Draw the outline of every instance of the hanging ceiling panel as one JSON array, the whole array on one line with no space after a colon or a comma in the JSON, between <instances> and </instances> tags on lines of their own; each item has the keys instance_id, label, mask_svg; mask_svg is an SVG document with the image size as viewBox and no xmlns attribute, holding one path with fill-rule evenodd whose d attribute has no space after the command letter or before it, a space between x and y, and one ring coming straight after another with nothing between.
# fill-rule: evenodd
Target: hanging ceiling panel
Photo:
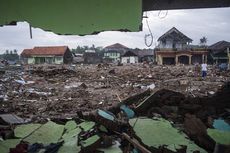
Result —
<instances>
[{"instance_id":1,"label":"hanging ceiling panel","mask_svg":"<svg viewBox=\"0 0 230 153\"><path fill-rule=\"evenodd\" d=\"M0 25L4 25L16 22L12 21L26 21L30 23L32 27L36 27L59 34L71 34L80 35L93 34L102 31L110 30L131 31L140 31L141 24L142 20L142 0L1 0L0 9Z\"/></svg>"}]
</instances>

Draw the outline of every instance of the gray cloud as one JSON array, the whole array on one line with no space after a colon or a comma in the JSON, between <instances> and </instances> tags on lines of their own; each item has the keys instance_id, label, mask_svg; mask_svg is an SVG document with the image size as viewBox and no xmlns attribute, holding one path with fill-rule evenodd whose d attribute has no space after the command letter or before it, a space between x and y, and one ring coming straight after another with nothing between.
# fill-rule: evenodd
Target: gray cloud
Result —
<instances>
[{"instance_id":1,"label":"gray cloud","mask_svg":"<svg viewBox=\"0 0 230 153\"><path fill-rule=\"evenodd\" d=\"M15 49L19 50L19 54L24 48L33 48L34 46L57 45L67 45L71 48L74 48L78 45L86 45L91 46L93 43L97 46L104 46L119 42L129 47L136 48L146 48L144 41L144 35L149 33L148 31L145 19L143 19L143 31L139 32L113 32L115 31L102 32L96 35L80 36L63 36L57 35L51 32L47 32L37 28L32 28L33 34L33 39L30 39L29 31L29 27L28 23L24 22L19 22L17 26L8 26L0 27L0 53L3 53L7 49ZM225 40L230 41L230 27L229 29L230 21L230 8L220 8L216 9L206 9L184 10L172 10L168 11L168 15L164 18L160 19L158 15L159 11L153 11L147 13L148 17L148 21L154 38L154 42L151 48L153 48L156 43L157 38L174 26L189 37L193 39L193 44L198 44L199 40L202 36L206 36L208 39L208 44L211 44L221 40ZM162 11L160 16L164 16L166 12Z\"/></svg>"}]
</instances>

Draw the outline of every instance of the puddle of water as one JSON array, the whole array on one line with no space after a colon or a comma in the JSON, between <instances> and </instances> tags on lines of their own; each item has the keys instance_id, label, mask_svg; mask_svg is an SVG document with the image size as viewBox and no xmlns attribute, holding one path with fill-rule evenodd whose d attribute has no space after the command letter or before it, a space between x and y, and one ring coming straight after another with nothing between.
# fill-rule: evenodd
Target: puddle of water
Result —
<instances>
[{"instance_id":1,"label":"puddle of water","mask_svg":"<svg viewBox=\"0 0 230 153\"><path fill-rule=\"evenodd\" d=\"M222 119L216 119L215 121L214 119L213 126L214 128L222 131L230 131L230 125Z\"/></svg>"}]
</instances>

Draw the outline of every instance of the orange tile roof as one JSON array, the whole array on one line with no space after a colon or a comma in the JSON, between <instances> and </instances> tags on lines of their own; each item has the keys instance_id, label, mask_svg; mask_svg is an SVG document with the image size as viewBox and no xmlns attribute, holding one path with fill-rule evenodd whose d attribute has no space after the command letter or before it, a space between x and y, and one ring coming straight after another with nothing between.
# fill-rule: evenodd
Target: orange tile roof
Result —
<instances>
[{"instance_id":1,"label":"orange tile roof","mask_svg":"<svg viewBox=\"0 0 230 153\"><path fill-rule=\"evenodd\" d=\"M21 54L21 56L24 56L25 57L29 55L32 50L33 49L24 49Z\"/></svg>"},{"instance_id":2,"label":"orange tile roof","mask_svg":"<svg viewBox=\"0 0 230 153\"><path fill-rule=\"evenodd\" d=\"M35 47L32 49L24 49L22 53L21 52L21 56L28 57L28 56L39 55L51 55L60 56L64 55L64 54L68 48L67 46L43 46L39 47Z\"/></svg>"}]
</instances>

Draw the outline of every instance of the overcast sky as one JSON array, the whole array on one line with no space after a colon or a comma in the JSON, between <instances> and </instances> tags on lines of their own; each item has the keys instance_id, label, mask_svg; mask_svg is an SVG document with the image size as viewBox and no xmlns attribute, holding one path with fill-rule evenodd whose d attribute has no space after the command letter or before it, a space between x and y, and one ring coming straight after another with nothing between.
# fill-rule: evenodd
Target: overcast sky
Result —
<instances>
[{"instance_id":1,"label":"overcast sky","mask_svg":"<svg viewBox=\"0 0 230 153\"><path fill-rule=\"evenodd\" d=\"M19 22L17 26L8 26L0 27L0 54L5 52L6 49L10 50L17 49L19 53L26 48L33 48L34 46L55 45L66 45L70 48L75 48L79 45L82 46L86 45L90 46L92 45L105 47L114 43L120 43L128 47L133 48L149 48L145 44L144 37L148 32L145 19L143 19L143 31L139 32L102 32L96 35L80 36L63 36L57 35L51 32L47 32L37 28L32 28L33 35L33 39L30 39L29 28L28 23L24 22ZM207 37L208 41L208 45L212 44L218 41L223 40L230 41L230 8L219 8L217 9L205 9L183 10L172 10L168 11L167 16L162 19L160 17L163 17L166 11L162 11L159 17L158 15L159 11L153 11L147 13L148 17L148 21L154 38L154 42L151 48L154 48L157 42L156 41L159 37L171 28L175 27L193 40L193 44L195 45L199 43L199 39L203 36Z\"/></svg>"}]
</instances>

